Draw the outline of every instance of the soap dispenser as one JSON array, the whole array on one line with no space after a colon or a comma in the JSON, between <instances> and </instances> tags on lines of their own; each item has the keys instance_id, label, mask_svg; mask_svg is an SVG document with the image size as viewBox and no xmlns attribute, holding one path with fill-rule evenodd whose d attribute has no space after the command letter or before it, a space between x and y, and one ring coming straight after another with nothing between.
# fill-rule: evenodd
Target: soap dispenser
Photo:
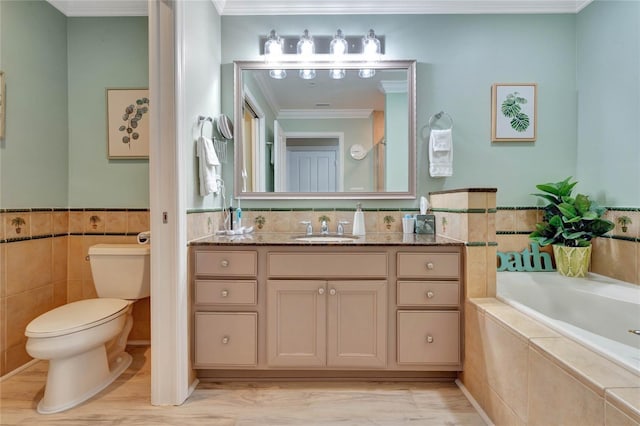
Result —
<instances>
[{"instance_id":1,"label":"soap dispenser","mask_svg":"<svg viewBox=\"0 0 640 426\"><path fill-rule=\"evenodd\" d=\"M354 214L353 225L353 229L352 234L358 236L365 236L365 227L364 216L361 207L361 203L357 203L356 207L356 211Z\"/></svg>"}]
</instances>

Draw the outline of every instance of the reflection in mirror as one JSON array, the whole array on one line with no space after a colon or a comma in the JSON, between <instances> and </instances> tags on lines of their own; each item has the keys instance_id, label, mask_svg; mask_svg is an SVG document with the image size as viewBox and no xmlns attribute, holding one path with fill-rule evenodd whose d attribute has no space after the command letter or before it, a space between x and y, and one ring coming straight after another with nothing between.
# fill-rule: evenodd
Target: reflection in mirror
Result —
<instances>
[{"instance_id":1,"label":"reflection in mirror","mask_svg":"<svg viewBox=\"0 0 640 426\"><path fill-rule=\"evenodd\" d=\"M336 198L406 199L415 198L415 61L381 61L374 64L355 62L341 64L339 70L330 62L305 63L304 69L293 63L280 63L278 67L262 62L235 62L235 197L247 199ZM311 72L315 70L315 78L307 79Z\"/></svg>"}]
</instances>

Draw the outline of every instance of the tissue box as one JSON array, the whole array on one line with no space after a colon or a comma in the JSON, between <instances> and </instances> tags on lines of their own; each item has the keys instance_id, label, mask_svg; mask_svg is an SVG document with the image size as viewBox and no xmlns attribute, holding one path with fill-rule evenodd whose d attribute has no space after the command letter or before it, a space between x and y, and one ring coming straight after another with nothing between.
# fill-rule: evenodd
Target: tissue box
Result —
<instances>
[{"instance_id":1,"label":"tissue box","mask_svg":"<svg viewBox=\"0 0 640 426\"><path fill-rule=\"evenodd\" d=\"M436 226L435 215L431 215L427 214L427 215L416 215L415 233L420 234L436 234Z\"/></svg>"}]
</instances>

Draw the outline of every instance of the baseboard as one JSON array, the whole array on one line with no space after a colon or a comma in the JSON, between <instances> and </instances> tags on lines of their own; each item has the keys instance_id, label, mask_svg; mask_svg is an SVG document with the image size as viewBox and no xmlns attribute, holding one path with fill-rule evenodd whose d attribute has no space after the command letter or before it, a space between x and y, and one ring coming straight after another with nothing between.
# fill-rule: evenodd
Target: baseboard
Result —
<instances>
[{"instance_id":1,"label":"baseboard","mask_svg":"<svg viewBox=\"0 0 640 426\"><path fill-rule=\"evenodd\" d=\"M493 422L482 408L464 385L460 379L456 379L455 382L456 384L478 413L487 426L495 426Z\"/></svg>"},{"instance_id":2,"label":"baseboard","mask_svg":"<svg viewBox=\"0 0 640 426\"><path fill-rule=\"evenodd\" d=\"M32 359L32 360L21 366L4 375L0 377L0 383L19 373L32 366L41 360L36 359Z\"/></svg>"}]
</instances>

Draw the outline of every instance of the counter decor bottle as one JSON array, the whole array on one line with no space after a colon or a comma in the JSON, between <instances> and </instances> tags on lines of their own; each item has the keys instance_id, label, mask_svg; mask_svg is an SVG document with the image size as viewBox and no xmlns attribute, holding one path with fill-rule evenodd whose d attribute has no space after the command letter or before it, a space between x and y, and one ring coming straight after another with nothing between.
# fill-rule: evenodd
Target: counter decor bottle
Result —
<instances>
[{"instance_id":1,"label":"counter decor bottle","mask_svg":"<svg viewBox=\"0 0 640 426\"><path fill-rule=\"evenodd\" d=\"M361 203L357 203L353 221L353 229L352 233L356 236L365 236L365 228L364 215L361 208Z\"/></svg>"}]
</instances>

